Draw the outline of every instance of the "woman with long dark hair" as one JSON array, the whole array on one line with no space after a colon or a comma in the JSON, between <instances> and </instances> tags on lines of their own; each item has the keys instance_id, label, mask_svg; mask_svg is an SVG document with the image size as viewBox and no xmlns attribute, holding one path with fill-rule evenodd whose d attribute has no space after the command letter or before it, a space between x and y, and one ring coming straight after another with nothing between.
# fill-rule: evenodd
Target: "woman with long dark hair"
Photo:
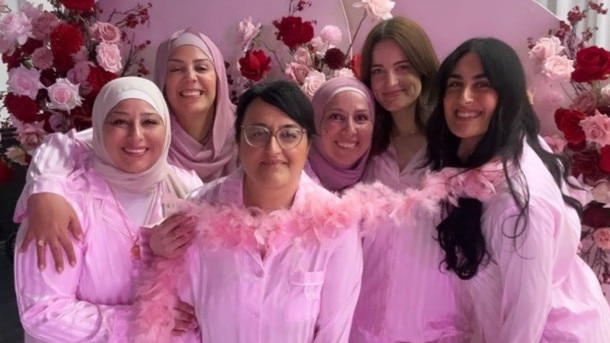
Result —
<instances>
[{"instance_id":1,"label":"woman with long dark hair","mask_svg":"<svg viewBox=\"0 0 610 343\"><path fill-rule=\"evenodd\" d=\"M439 70L439 100L428 123L427 161L434 172L447 167L499 169L503 177L494 184L496 195L484 201L464 197L457 200L457 206L446 203L444 220L437 226L439 244L445 253L444 266L460 278L458 299L471 316L476 336L486 342L610 342L610 311L594 274L577 255L580 233L579 214L582 206L568 192L571 187L567 180L567 162L544 147L539 136L540 123L527 97L523 68L515 51L505 43L493 38L476 38L464 42L445 59Z\"/></svg>"}]
</instances>

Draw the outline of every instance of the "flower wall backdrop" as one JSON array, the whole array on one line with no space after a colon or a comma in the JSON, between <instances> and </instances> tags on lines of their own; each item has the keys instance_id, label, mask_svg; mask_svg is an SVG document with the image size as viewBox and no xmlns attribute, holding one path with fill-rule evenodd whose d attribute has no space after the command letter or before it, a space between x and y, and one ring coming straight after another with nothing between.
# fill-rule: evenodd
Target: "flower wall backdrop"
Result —
<instances>
[{"instance_id":1,"label":"flower wall backdrop","mask_svg":"<svg viewBox=\"0 0 610 343\"><path fill-rule=\"evenodd\" d=\"M310 97L325 80L339 75L356 77L358 72L358 54L352 51L352 42L359 32L362 24L368 16L373 21L392 18L391 12L395 5L394 1L384 0L361 0L352 4L353 7L361 9L363 14L353 37L345 37L342 31L331 23L327 23L317 31L318 23L314 20L305 20L302 16L312 5L312 1L298 0L289 0L287 15L273 21L271 26L255 23L251 16L239 22L239 32L242 42L243 54L234 65L238 72L234 72L230 78L234 99L244 90L255 83L268 78L278 78L283 77L293 81L300 85L302 90ZM347 48L343 50L338 46L347 40ZM273 35L264 35L264 30L273 30ZM273 37L271 42L269 37Z\"/></svg>"},{"instance_id":2,"label":"flower wall backdrop","mask_svg":"<svg viewBox=\"0 0 610 343\"><path fill-rule=\"evenodd\" d=\"M567 154L572 162L571 172L589 193L583 216L582 244L580 254L594 270L610 298L610 126L610 53L605 48L588 44L597 28L581 25L589 13L607 14L602 2L589 1L584 8L576 6L568 13L567 21L560 21L558 28L549 31L549 35L534 41L530 39L530 58L536 70L550 82L560 86L564 93L557 100L558 107L554 113L554 120L563 137L555 136L545 137L555 152Z\"/></svg>"},{"instance_id":3,"label":"flower wall backdrop","mask_svg":"<svg viewBox=\"0 0 610 343\"><path fill-rule=\"evenodd\" d=\"M102 85L121 75L147 75L148 71L138 54L147 47L150 42L136 43L133 29L148 23L151 4L138 4L128 11L104 13L93 0L49 0L50 10L44 9L42 5L34 6L26 1L16 13L0 1L0 53L8 71L7 93L0 94L4 106L10 114L9 121L1 125L15 127L18 143L8 148L0 159L0 163L27 165L31 154L48 132L65 132L73 128L83 129L91 126L90 118L93 102Z\"/></svg>"}]
</instances>

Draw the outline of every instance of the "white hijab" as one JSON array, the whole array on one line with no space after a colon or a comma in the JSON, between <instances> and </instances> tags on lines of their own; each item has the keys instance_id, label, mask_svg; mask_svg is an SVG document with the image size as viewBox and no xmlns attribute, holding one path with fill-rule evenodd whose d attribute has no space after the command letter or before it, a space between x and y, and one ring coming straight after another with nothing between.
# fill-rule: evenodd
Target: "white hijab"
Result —
<instances>
[{"instance_id":1,"label":"white hijab","mask_svg":"<svg viewBox=\"0 0 610 343\"><path fill-rule=\"evenodd\" d=\"M151 191L162 181L167 177L170 170L167 159L171 138L169 111L161 91L152 81L138 77L122 77L111 81L102 87L94 102L92 113L92 120L93 136L92 140L93 152L93 169L104 178L112 188L122 191L141 193ZM138 99L146 101L156 110L161 117L165 126L165 141L162 152L157 161L147 170L140 173L128 173L123 171L112 161L107 152L103 140L103 124L110 110L124 99Z\"/></svg>"}]
</instances>

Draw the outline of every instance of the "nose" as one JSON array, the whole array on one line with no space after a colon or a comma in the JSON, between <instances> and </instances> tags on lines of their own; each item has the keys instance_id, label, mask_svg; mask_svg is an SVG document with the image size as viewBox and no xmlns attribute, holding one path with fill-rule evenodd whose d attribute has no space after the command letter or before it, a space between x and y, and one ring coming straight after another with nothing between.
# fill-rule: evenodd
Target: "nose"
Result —
<instances>
[{"instance_id":1,"label":"nose","mask_svg":"<svg viewBox=\"0 0 610 343\"><path fill-rule=\"evenodd\" d=\"M351 133L356 133L356 124L353 119L353 118L350 117L350 118L346 120L345 126L344 128L344 132L352 134Z\"/></svg>"},{"instance_id":2,"label":"nose","mask_svg":"<svg viewBox=\"0 0 610 343\"><path fill-rule=\"evenodd\" d=\"M192 67L188 67L190 68L187 68L186 75L187 80L195 80L196 71Z\"/></svg>"},{"instance_id":3,"label":"nose","mask_svg":"<svg viewBox=\"0 0 610 343\"><path fill-rule=\"evenodd\" d=\"M141 139L142 137L142 128L140 124L138 123L136 123L129 126L129 130L128 135L129 133L129 138L136 140Z\"/></svg>"},{"instance_id":4,"label":"nose","mask_svg":"<svg viewBox=\"0 0 610 343\"><path fill-rule=\"evenodd\" d=\"M462 103L468 103L472 102L473 98L473 93L471 87L467 86L465 86L462 91L460 99Z\"/></svg>"},{"instance_id":5,"label":"nose","mask_svg":"<svg viewBox=\"0 0 610 343\"><path fill-rule=\"evenodd\" d=\"M397 76L394 71L391 70L387 72L387 76L386 80L389 85L393 85L397 83L398 79Z\"/></svg>"},{"instance_id":6,"label":"nose","mask_svg":"<svg viewBox=\"0 0 610 343\"><path fill-rule=\"evenodd\" d=\"M270 135L269 140L268 140L266 145L265 146L265 150L270 153L275 153L280 151L281 149L275 135Z\"/></svg>"}]
</instances>

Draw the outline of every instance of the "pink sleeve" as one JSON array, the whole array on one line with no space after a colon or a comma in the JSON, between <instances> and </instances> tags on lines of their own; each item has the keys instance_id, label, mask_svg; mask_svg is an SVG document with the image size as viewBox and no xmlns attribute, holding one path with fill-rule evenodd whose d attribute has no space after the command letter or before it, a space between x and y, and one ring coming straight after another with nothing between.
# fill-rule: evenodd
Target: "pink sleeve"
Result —
<instances>
[{"instance_id":1,"label":"pink sleeve","mask_svg":"<svg viewBox=\"0 0 610 343\"><path fill-rule=\"evenodd\" d=\"M552 279L555 255L555 239L553 235L554 222L553 215L548 209L533 205L530 198L529 215L526 231L515 240L505 235L512 235L517 219L514 211L507 211L496 217L494 230L498 236L498 245L490 247L498 261L501 273L500 277L503 282L502 305L502 325L497 337L499 342L539 342L542 337L543 331L547 321L547 315L551 305Z\"/></svg>"},{"instance_id":2,"label":"pink sleeve","mask_svg":"<svg viewBox=\"0 0 610 343\"><path fill-rule=\"evenodd\" d=\"M353 229L345 233L341 243L335 249L328 263L321 296L320 311L316 325L316 333L314 342L348 342L353 315L360 291L362 271L362 249L357 230Z\"/></svg>"},{"instance_id":3,"label":"pink sleeve","mask_svg":"<svg viewBox=\"0 0 610 343\"><path fill-rule=\"evenodd\" d=\"M39 176L45 174L51 174L65 176L74 170L82 166L89 154L90 150L90 144L92 137L92 130L88 129L83 131L77 132L73 130L65 134L57 133L51 134L46 137L44 141L36 150L33 155L27 175L27 181L35 180Z\"/></svg>"},{"instance_id":4,"label":"pink sleeve","mask_svg":"<svg viewBox=\"0 0 610 343\"><path fill-rule=\"evenodd\" d=\"M50 342L127 342L126 333L128 326L128 320L132 312L130 306L126 305L116 306L100 305L77 299L76 295L83 261L85 260L83 243L74 241L73 244L77 258L76 266L72 268L66 268L61 274L57 274L53 268L47 268L43 271L38 270L36 260L36 250L34 246L30 246L26 252L15 254L15 287L18 307L22 324L25 332L38 340ZM18 233L17 244L21 244L25 231L21 229ZM46 248L47 259L52 260L51 252Z\"/></svg>"}]
</instances>

